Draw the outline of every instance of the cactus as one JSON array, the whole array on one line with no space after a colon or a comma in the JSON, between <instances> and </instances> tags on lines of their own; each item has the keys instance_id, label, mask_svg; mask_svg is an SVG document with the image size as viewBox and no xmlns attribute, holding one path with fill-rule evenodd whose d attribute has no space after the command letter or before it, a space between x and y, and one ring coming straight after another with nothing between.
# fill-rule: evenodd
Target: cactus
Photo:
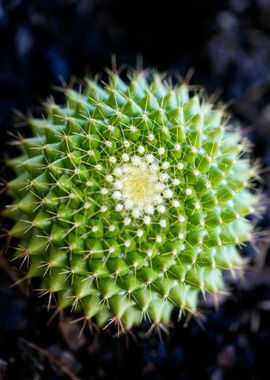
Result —
<instances>
[{"instance_id":1,"label":"cactus","mask_svg":"<svg viewBox=\"0 0 270 380\"><path fill-rule=\"evenodd\" d=\"M126 83L116 72L110 72L107 84L103 85L94 80L87 80L82 93L70 88L65 89L65 104L59 107L52 99L46 103L46 118L30 120L33 137L21 138L16 142L22 154L8 161L17 176L7 184L8 193L14 201L4 210L5 216L15 221L8 234L18 242L14 256L28 261L27 278L40 277L40 289L57 299L58 311L69 307L85 319L103 327L113 322L127 330L148 318L154 325L169 323L172 310L175 306L182 312L196 314L199 294L216 294L223 289L222 270L242 269L243 261L238 251L238 246L252 239L252 223L245 217L253 212L258 197L249 188L255 172L245 156L247 145L237 130L229 127L227 116L222 108L212 106L201 94L191 93L185 82L174 85L157 72L131 72Z\"/></svg>"}]
</instances>

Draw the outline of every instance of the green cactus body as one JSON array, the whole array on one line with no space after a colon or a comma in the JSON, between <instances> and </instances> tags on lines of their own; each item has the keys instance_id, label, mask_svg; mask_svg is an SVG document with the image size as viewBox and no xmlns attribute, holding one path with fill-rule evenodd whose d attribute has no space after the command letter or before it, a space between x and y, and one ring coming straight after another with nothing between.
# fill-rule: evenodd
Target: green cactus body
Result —
<instances>
[{"instance_id":1,"label":"green cactus body","mask_svg":"<svg viewBox=\"0 0 270 380\"><path fill-rule=\"evenodd\" d=\"M257 197L247 189L254 174L248 160L244 159L245 147L239 133L227 126L222 110L216 109L198 95L191 95L185 83L172 86L157 73L146 74L142 72L131 74L127 84L115 72L109 75L108 85L102 86L94 81L87 81L84 92L79 93L72 89L65 90L65 106L59 106L52 102L47 104L47 118L30 120L33 136L19 140L20 156L8 162L17 176L6 185L14 202L5 209L5 215L15 221L9 235L20 240L15 256L29 259L28 277L41 277L41 289L55 295L60 309L71 307L89 320L93 318L96 324L103 327L111 321L117 321L126 329L139 324L145 317L154 323L167 323L174 305L182 311L196 313L199 292L215 294L223 288L222 269L241 269L242 261L236 246L251 239L252 225L245 217L253 212Z\"/></svg>"}]
</instances>

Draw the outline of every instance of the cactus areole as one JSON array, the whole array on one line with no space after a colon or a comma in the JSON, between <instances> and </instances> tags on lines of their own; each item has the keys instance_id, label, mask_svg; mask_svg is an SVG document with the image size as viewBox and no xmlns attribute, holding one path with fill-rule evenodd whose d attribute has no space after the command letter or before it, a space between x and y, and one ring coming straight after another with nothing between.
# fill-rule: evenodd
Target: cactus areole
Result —
<instances>
[{"instance_id":1,"label":"cactus areole","mask_svg":"<svg viewBox=\"0 0 270 380\"><path fill-rule=\"evenodd\" d=\"M51 101L46 104L46 118L30 120L32 137L19 139L18 146L22 154L8 161L17 176L6 185L13 201L3 213L15 222L8 234L19 242L14 256L30 261L27 271L28 278L41 277L40 289L55 296L59 310L70 307L87 320L92 320L101 328L116 320L124 329L129 329L145 319L157 324L169 322L172 309L176 306L182 312L196 313L199 293L217 294L223 288L222 271L242 268L242 260L237 248L241 243L251 240L252 223L245 217L253 212L257 197L248 189L255 172L244 155L246 147L238 131L228 126L223 110L214 107L199 94L192 94L184 83L173 86L158 73L135 72L129 75L128 83L122 80L117 73L109 73L108 84L103 85L91 80L87 80L83 92L65 89L65 104L60 106Z\"/></svg>"}]
</instances>

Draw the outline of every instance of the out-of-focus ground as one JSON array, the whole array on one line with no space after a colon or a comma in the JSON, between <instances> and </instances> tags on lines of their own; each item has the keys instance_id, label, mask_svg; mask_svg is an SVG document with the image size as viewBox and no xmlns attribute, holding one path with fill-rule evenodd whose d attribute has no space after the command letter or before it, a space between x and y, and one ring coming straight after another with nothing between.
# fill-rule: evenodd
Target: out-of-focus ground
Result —
<instances>
[{"instance_id":1,"label":"out-of-focus ground","mask_svg":"<svg viewBox=\"0 0 270 380\"><path fill-rule=\"evenodd\" d=\"M240 380L268 380L270 376L270 260L269 249L270 213L268 168L270 163L270 0L176 1L168 0L158 6L157 1L93 0L2 0L0 4L0 139L2 156L9 151L7 132L15 133L14 125L21 126L20 112L27 115L39 112L41 103L56 87L72 82L72 74L81 79L86 74L95 74L111 64L112 53L116 54L118 66L125 64L135 67L142 55L144 67L154 67L184 76L194 67L191 84L203 84L209 94L215 93L221 101L231 104L230 111L254 145L252 159L261 158L263 183L258 185L263 192L262 201L265 207L264 215L257 223L257 250L249 246L242 253L251 263L242 280L226 275L231 294L221 296L219 309L215 309L213 300L209 297L201 303L201 310L205 317L203 321L190 320L184 329L185 319L177 324L177 312L174 316L175 328L170 329L170 336L146 335L147 325L135 329L136 340L131 335L113 339L113 329L91 333L87 328L79 335L81 324L70 324L71 315L57 316L48 324L55 310L47 311L45 298L38 298L26 282L16 287L10 287L19 277L13 267L0 255L0 380L47 380L70 379L97 380L101 379ZM55 92L56 98L61 100L59 93Z\"/></svg>"}]
</instances>

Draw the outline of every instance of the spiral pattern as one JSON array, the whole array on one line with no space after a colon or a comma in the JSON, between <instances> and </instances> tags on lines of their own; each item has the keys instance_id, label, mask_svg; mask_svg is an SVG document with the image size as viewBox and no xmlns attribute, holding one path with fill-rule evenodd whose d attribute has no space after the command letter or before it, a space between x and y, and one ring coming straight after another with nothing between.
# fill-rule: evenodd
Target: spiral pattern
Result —
<instances>
[{"instance_id":1,"label":"spiral pattern","mask_svg":"<svg viewBox=\"0 0 270 380\"><path fill-rule=\"evenodd\" d=\"M29 259L28 277L41 276L41 289L57 296L59 310L69 306L88 319L94 318L98 325L103 326L113 321L128 329L147 318L155 323L168 323L173 306L177 306L182 311L196 313L199 292L216 293L223 288L222 269L241 269L242 262L236 246L251 240L252 226L246 215L253 213L257 198L249 188L254 172L244 154L247 146L237 131L229 127L223 109L216 109L197 94L190 94L187 86L183 83L173 86L157 73L131 73L128 85L115 73L110 73L108 84L102 86L94 81L87 81L84 93L67 88L65 106L58 106L53 101L47 102L47 118L30 120L34 137L19 139L18 145L23 153L9 162L17 175L6 187L15 201L5 209L5 215L16 221L9 235L20 239L15 256Z\"/></svg>"}]
</instances>

